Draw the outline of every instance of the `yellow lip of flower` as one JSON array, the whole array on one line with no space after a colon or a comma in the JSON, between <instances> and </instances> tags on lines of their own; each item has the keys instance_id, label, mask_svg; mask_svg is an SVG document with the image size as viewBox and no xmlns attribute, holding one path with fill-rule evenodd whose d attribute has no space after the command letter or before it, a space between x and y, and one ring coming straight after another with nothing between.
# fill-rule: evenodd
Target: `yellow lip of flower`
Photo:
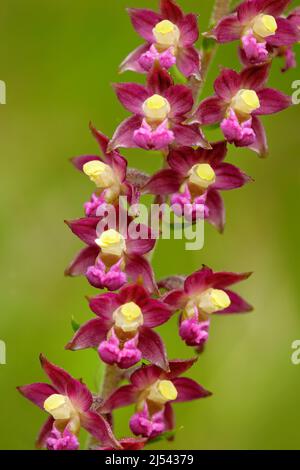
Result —
<instances>
[{"instance_id":1,"label":"yellow lip of flower","mask_svg":"<svg viewBox=\"0 0 300 470\"><path fill-rule=\"evenodd\" d=\"M101 248L103 253L115 255L120 256L125 249L126 244L124 237L120 233L113 229L110 229L103 232L99 238L95 240L95 243Z\"/></svg>"},{"instance_id":2,"label":"yellow lip of flower","mask_svg":"<svg viewBox=\"0 0 300 470\"><path fill-rule=\"evenodd\" d=\"M258 97L255 91L254 90L246 89L241 89L234 98L233 100L233 104L234 110L243 114L245 114L249 115L254 111L260 107L260 102Z\"/></svg>"},{"instance_id":3,"label":"yellow lip of flower","mask_svg":"<svg viewBox=\"0 0 300 470\"><path fill-rule=\"evenodd\" d=\"M137 330L141 326L142 326L144 321L142 312L139 306L133 302L129 302L124 304L113 313L113 318L115 325L121 329L125 332L133 332Z\"/></svg>"},{"instance_id":4,"label":"yellow lip of flower","mask_svg":"<svg viewBox=\"0 0 300 470\"><path fill-rule=\"evenodd\" d=\"M168 20L164 20L156 24L152 31L155 38L157 44L165 48L168 48L172 46L176 46L179 40L180 36L180 30L175 24Z\"/></svg>"},{"instance_id":5,"label":"yellow lip of flower","mask_svg":"<svg viewBox=\"0 0 300 470\"><path fill-rule=\"evenodd\" d=\"M215 183L216 177L215 171L213 169L210 164L206 163L196 164L191 170L190 173L190 179L189 177L190 182L204 189L207 189L211 184Z\"/></svg>"},{"instance_id":6,"label":"yellow lip of flower","mask_svg":"<svg viewBox=\"0 0 300 470\"><path fill-rule=\"evenodd\" d=\"M176 388L172 382L168 380L158 380L157 382L152 385L150 389L148 394L147 399L158 404L163 405L168 402L176 399L178 395Z\"/></svg>"},{"instance_id":7,"label":"yellow lip of flower","mask_svg":"<svg viewBox=\"0 0 300 470\"><path fill-rule=\"evenodd\" d=\"M68 397L63 395L57 394L53 394L46 399L43 406L44 406L45 411L52 415L55 420L63 420L70 419L73 411L73 407Z\"/></svg>"},{"instance_id":8,"label":"yellow lip of flower","mask_svg":"<svg viewBox=\"0 0 300 470\"><path fill-rule=\"evenodd\" d=\"M225 309L229 307L231 303L230 297L228 295L225 291L218 289L209 288L200 295L198 302L198 306L200 310L207 314L211 314Z\"/></svg>"},{"instance_id":9,"label":"yellow lip of flower","mask_svg":"<svg viewBox=\"0 0 300 470\"><path fill-rule=\"evenodd\" d=\"M89 177L91 181L95 183L97 187L102 188L107 188L111 186L111 185L115 183L115 177L113 171L110 166L98 160L94 160L84 164L83 168L83 172Z\"/></svg>"},{"instance_id":10,"label":"yellow lip of flower","mask_svg":"<svg viewBox=\"0 0 300 470\"><path fill-rule=\"evenodd\" d=\"M154 94L145 101L143 105L143 110L144 114L147 119L155 121L155 120L162 121L166 119L169 113L171 108L169 102L165 98L158 94Z\"/></svg>"},{"instance_id":11,"label":"yellow lip of flower","mask_svg":"<svg viewBox=\"0 0 300 470\"><path fill-rule=\"evenodd\" d=\"M273 16L269 15L262 14L257 16L253 24L253 31L254 33L262 38L264 38L275 34L277 30L278 26L276 20Z\"/></svg>"}]
</instances>

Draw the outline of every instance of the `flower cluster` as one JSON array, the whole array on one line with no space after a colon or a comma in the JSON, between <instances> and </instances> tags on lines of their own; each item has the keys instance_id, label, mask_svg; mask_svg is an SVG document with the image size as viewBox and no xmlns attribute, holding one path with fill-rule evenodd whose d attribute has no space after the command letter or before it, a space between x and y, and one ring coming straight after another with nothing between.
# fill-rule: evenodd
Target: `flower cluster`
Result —
<instances>
[{"instance_id":1,"label":"flower cluster","mask_svg":"<svg viewBox=\"0 0 300 470\"><path fill-rule=\"evenodd\" d=\"M248 278L251 273L217 272L206 266L187 276L174 275L157 282L151 263L151 254L155 248L158 234L137 220L136 206L141 196L148 194L173 206L177 216L186 218L192 225L199 217L206 220L222 232L225 224L225 210L221 192L240 188L253 179L236 166L225 161L229 144L250 149L262 155L267 154L267 139L259 116L279 112L291 105L291 99L279 91L266 86L273 57L286 56L286 69L294 64L292 47L299 39L299 9L283 17L288 0L245 0L232 13L221 6L230 3L216 0L216 12L222 12L210 32L205 34L219 43L240 40L239 54L242 62L242 71L223 68L214 83L215 94L198 103L197 96L205 78L201 64L207 60L205 47L199 51L195 45L199 37L197 15L185 14L173 0L161 0L159 13L146 9L130 9L129 13L134 29L146 41L126 58L119 68L146 74L146 86L135 83L118 83L114 87L118 99L131 115L119 125L111 140L91 125L91 132L100 148L100 155L83 155L71 160L74 166L91 180L94 187L91 199L84 204L84 217L66 222L71 230L85 245L66 270L68 276L85 276L90 284L102 292L88 299L88 307L96 316L77 326L65 349L74 351L90 348L95 349L100 359L106 366L103 390L94 396L84 384L41 356L41 364L52 384L38 383L19 387L19 391L49 415L39 435L37 445L52 450L74 450L79 448L79 432L82 427L91 435L90 446L96 449L141 449L153 439L175 429L173 404L207 397L212 394L195 381L181 375L194 366L208 339L213 316L250 312L253 307L230 287ZM169 360L165 343L155 329L168 321L175 314L179 319L178 336L195 354L190 360ZM163 152L163 168L152 176L128 167L126 159L120 154L120 148L137 148ZM114 436L112 414L115 409L132 404L136 407L128 425L134 436L118 439ZM205 125L219 125L225 139L210 143L205 136ZM114 227L103 215L115 208ZM176 83L176 68L183 76L186 84ZM123 196L128 201L129 209L120 204ZM124 380L130 383L120 386Z\"/></svg>"}]
</instances>

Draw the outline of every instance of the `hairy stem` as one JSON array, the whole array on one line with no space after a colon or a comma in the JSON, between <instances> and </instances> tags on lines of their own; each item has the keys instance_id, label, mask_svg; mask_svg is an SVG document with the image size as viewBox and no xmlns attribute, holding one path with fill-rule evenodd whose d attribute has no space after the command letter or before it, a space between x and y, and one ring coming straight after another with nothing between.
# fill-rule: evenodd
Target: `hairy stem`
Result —
<instances>
[{"instance_id":1,"label":"hairy stem","mask_svg":"<svg viewBox=\"0 0 300 470\"><path fill-rule=\"evenodd\" d=\"M230 4L231 4L231 0L216 0L215 3L213 12L212 17L212 23L216 23L224 16L229 12Z\"/></svg>"},{"instance_id":2,"label":"hairy stem","mask_svg":"<svg viewBox=\"0 0 300 470\"><path fill-rule=\"evenodd\" d=\"M199 91L199 95L200 95L206 80L210 66L216 54L218 48L218 44L216 42L213 47L209 48L203 52L202 57L202 69L201 67L202 75L202 81L201 86ZM213 12L211 17L210 26L217 24L225 15L227 15L230 9L231 0L216 0L214 5Z\"/></svg>"},{"instance_id":3,"label":"hairy stem","mask_svg":"<svg viewBox=\"0 0 300 470\"><path fill-rule=\"evenodd\" d=\"M122 379L123 373L117 366L113 365L106 365L105 369L104 376L101 393L101 398L105 400L109 397L114 390L118 387L119 383Z\"/></svg>"}]
</instances>

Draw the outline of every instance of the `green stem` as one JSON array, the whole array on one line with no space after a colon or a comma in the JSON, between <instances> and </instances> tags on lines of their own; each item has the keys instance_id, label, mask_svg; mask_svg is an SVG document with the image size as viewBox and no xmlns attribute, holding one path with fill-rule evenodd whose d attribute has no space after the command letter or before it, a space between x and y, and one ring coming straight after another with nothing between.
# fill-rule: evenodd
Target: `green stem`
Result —
<instances>
[{"instance_id":1,"label":"green stem","mask_svg":"<svg viewBox=\"0 0 300 470\"><path fill-rule=\"evenodd\" d=\"M215 43L212 47L207 49L203 51L202 56L201 72L202 78L201 84L199 88L198 94L198 98L199 98L205 84L209 70L210 66L214 59L218 48L218 43ZM231 0L216 0L210 22L210 27L216 24L225 16L229 13L230 9Z\"/></svg>"},{"instance_id":2,"label":"green stem","mask_svg":"<svg viewBox=\"0 0 300 470\"><path fill-rule=\"evenodd\" d=\"M114 366L106 365L105 369L103 382L101 390L101 398L105 400L106 399L110 396L113 391L117 388L122 378L123 374L123 373L117 366L113 365Z\"/></svg>"}]
</instances>

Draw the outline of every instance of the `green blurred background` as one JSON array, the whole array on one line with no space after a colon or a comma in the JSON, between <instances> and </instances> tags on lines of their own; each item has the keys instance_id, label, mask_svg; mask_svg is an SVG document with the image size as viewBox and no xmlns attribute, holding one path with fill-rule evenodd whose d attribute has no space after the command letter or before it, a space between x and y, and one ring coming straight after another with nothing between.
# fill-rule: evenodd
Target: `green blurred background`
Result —
<instances>
[{"instance_id":1,"label":"green blurred background","mask_svg":"<svg viewBox=\"0 0 300 470\"><path fill-rule=\"evenodd\" d=\"M82 244L69 232L63 221L81 216L83 203L93 190L91 184L70 166L69 157L97 151L97 147L89 132L89 120L110 136L126 113L116 100L110 83L118 80L117 67L126 54L141 42L132 29L125 11L126 6L156 8L157 1L125 0L43 0L5 0L1 3L0 26L1 79L7 83L7 104L0 107L1 131L1 305L0 338L7 344L7 365L0 365L0 449L31 449L38 430L44 419L42 412L23 399L16 391L15 386L44 379L38 360L40 351L95 388L95 371L99 370L99 360L94 351L65 352L63 347L72 334L69 320L73 314L80 323L91 317L84 296L95 292L84 279L64 279L63 270ZM229 159L254 177L256 182L238 191L226 194L227 226L223 237L210 227L206 227L205 247L201 252L185 251L183 241L160 241L154 260L156 275L160 277L173 273L190 273L205 262L216 270L255 271L253 277L237 289L256 306L253 315L214 318L208 347L191 374L215 394L211 399L176 406L178 433L175 443L161 443L155 447L182 449L272 449L300 447L300 367L291 364L291 343L300 336L299 289L299 224L297 218L299 203L299 105L280 114L264 118L270 145L270 159L260 161L254 153L230 147ZM189 357L194 353L179 341L175 319L160 330L166 339L170 357ZM236 45L231 44L219 50L205 90L208 95L212 90L212 80L221 64L238 68ZM161 164L157 155L140 151L125 152L131 165L152 172ZM291 83L300 77L297 68L284 75L280 74L281 61L277 60L273 68L271 84L291 95ZM207 0L181 0L181 5L188 10L200 12L200 30L206 30L213 1ZM117 431L119 436L128 435L128 418L132 409L117 412ZM127 73L121 80L144 79ZM217 139L220 135L211 133L209 138Z\"/></svg>"}]
</instances>

